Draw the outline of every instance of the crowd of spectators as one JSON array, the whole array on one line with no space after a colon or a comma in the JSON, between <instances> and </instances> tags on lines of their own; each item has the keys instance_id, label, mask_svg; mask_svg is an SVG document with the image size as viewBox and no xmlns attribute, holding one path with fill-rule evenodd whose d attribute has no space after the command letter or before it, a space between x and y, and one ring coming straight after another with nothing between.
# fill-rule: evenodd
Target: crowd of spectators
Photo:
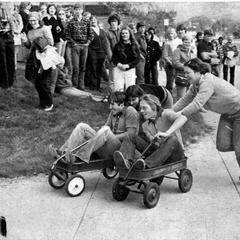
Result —
<instances>
[{"instance_id":1,"label":"crowd of spectators","mask_svg":"<svg viewBox=\"0 0 240 240\"><path fill-rule=\"evenodd\" d=\"M163 45L159 40L153 27L147 28L145 22L140 21L136 24L130 23L126 26L122 24L121 16L113 12L108 18L109 29L105 28L101 22L89 12L84 11L83 5L79 3L67 8L57 7L51 3L40 3L38 11L32 11L32 4L28 2L22 2L19 7L12 4L5 5L1 3L0 20L0 59L1 65L0 76L0 87L5 88L12 87L15 77L15 71L17 67L17 60L19 49L23 45L30 49L26 64L25 77L34 83L40 99L40 107L46 111L51 111L53 107L53 97L55 92L73 96L91 96L90 90L102 91L102 83L107 81L109 92L120 91L125 91L129 86L137 84L146 84L159 85L159 68L163 66L166 73L166 88L171 94L175 85L178 99L184 96L189 86L184 73L184 63L196 57L210 64L214 75L219 76L223 75L224 80L228 80L228 70L230 70L230 83L234 86L234 73L239 49L233 43L233 35L228 35L225 40L221 35L217 40L213 37L213 32L209 29L197 33L194 40L183 25L175 27L171 26L167 29L166 38Z\"/></svg>"}]
</instances>

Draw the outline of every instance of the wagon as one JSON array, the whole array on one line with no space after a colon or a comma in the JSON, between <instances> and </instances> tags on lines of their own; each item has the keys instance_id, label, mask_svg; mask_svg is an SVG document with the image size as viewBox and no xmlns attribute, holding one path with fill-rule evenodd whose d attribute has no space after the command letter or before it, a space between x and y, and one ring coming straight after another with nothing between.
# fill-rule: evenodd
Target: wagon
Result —
<instances>
[{"instance_id":1,"label":"wagon","mask_svg":"<svg viewBox=\"0 0 240 240\"><path fill-rule=\"evenodd\" d=\"M48 181L51 187L55 189L60 189L65 187L66 192L69 196L74 197L81 195L84 190L86 185L85 180L81 174L78 173L85 172L95 170L101 170L105 178L109 179L113 178L118 174L118 170L115 166L113 159L91 159L89 163L84 162L76 158L76 161L73 163L69 163L65 161L63 156L61 156L52 164L48 178Z\"/></svg>"},{"instance_id":2,"label":"wagon","mask_svg":"<svg viewBox=\"0 0 240 240\"><path fill-rule=\"evenodd\" d=\"M129 192L133 192L143 194L143 202L146 208L152 208L156 206L159 200L160 196L160 186L165 178L169 178L178 181L178 185L181 192L185 193L189 191L192 185L193 179L191 171L187 167L187 156L185 158L179 161L154 168L140 170L134 169L134 164L130 169L124 168L119 168L119 177L115 181L112 187L112 194L114 199L118 201L123 201L128 197ZM175 173L176 177L168 176L172 173Z\"/></svg>"}]
</instances>

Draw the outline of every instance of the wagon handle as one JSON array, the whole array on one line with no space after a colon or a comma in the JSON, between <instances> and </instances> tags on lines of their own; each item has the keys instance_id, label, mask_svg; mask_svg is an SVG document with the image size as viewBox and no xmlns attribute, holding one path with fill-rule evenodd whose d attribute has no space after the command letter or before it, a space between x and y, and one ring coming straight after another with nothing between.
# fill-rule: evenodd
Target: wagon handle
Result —
<instances>
[{"instance_id":1,"label":"wagon handle","mask_svg":"<svg viewBox=\"0 0 240 240\"><path fill-rule=\"evenodd\" d=\"M89 141L90 140L86 141L74 148L69 152L72 153L78 149L85 145L89 142ZM58 158L55 162L59 161L61 159L66 156L67 152L66 152Z\"/></svg>"}]
</instances>

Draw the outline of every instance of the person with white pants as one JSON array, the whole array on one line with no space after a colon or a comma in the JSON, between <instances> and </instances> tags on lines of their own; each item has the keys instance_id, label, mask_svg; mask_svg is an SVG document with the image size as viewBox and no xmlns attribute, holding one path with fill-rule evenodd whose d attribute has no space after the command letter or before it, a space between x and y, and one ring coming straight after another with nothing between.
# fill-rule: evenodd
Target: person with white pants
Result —
<instances>
[{"instance_id":1,"label":"person with white pants","mask_svg":"<svg viewBox=\"0 0 240 240\"><path fill-rule=\"evenodd\" d=\"M140 51L137 43L136 42L132 32L131 31L128 27L124 27L121 29L120 36L120 40L115 46L113 50L112 61L113 65L115 66L113 70L114 72L114 76L113 80L114 84L114 91L125 91L126 88L130 86L135 84L136 80L135 68L138 63L139 63L140 59Z\"/></svg>"}]
</instances>

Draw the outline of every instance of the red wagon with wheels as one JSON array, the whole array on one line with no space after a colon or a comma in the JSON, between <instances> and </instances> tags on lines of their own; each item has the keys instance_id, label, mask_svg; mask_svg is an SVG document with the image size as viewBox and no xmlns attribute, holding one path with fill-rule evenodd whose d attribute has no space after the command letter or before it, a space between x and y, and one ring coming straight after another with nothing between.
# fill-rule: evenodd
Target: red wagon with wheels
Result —
<instances>
[{"instance_id":1,"label":"red wagon with wheels","mask_svg":"<svg viewBox=\"0 0 240 240\"><path fill-rule=\"evenodd\" d=\"M143 201L144 205L148 208L152 208L156 206L159 200L160 196L160 186L164 178L168 178L173 179L178 181L178 185L181 192L186 193L191 189L192 185L193 179L191 171L187 167L187 157L177 162L160 166L155 168L140 170L134 169L134 166L129 169L123 168L119 168L119 177L115 181L112 187L112 194L114 199L118 201L123 201L128 197L129 192L133 192L143 194ZM176 177L167 176L172 173L176 173Z\"/></svg>"},{"instance_id":2,"label":"red wagon with wheels","mask_svg":"<svg viewBox=\"0 0 240 240\"><path fill-rule=\"evenodd\" d=\"M80 160L75 155L75 159L74 163L65 161L65 154L61 156L56 160L55 160L51 167L50 172L48 177L48 181L51 187L58 189L65 187L66 192L69 196L74 197L78 196L84 191L85 185L85 179L78 173L85 172L95 170L102 170L104 177L108 179L114 178L118 174L118 170L115 166L113 159L99 159L92 157L89 163L84 162ZM76 148L72 150L72 152L78 149L86 144L86 142Z\"/></svg>"}]
</instances>

